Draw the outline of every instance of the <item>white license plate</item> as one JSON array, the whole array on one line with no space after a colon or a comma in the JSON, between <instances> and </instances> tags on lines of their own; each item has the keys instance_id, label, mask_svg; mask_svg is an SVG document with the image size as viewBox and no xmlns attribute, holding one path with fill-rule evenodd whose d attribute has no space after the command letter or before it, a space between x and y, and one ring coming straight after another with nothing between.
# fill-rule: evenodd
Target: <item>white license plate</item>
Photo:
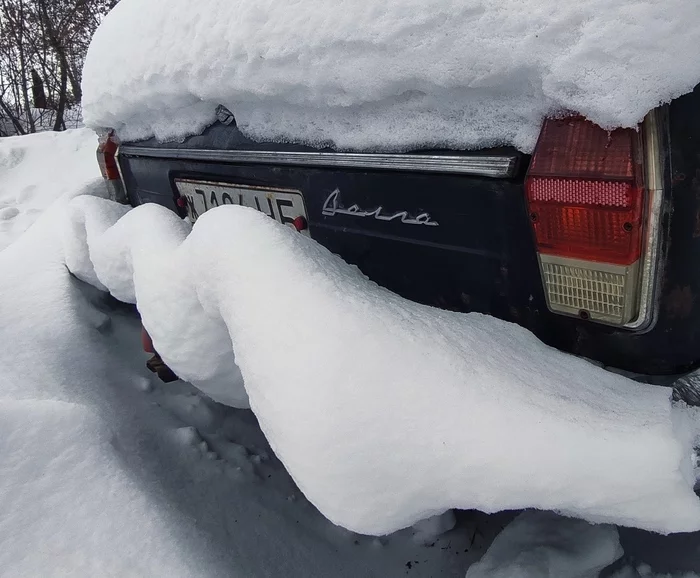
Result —
<instances>
[{"instance_id":1,"label":"white license plate","mask_svg":"<svg viewBox=\"0 0 700 578\"><path fill-rule=\"evenodd\" d=\"M300 217L306 219L307 215L303 198L299 191L212 182L181 179L175 179L175 185L180 195L186 199L188 216L193 223L199 216L208 210L226 204L247 206L260 211L281 223L291 225L295 218Z\"/></svg>"}]
</instances>

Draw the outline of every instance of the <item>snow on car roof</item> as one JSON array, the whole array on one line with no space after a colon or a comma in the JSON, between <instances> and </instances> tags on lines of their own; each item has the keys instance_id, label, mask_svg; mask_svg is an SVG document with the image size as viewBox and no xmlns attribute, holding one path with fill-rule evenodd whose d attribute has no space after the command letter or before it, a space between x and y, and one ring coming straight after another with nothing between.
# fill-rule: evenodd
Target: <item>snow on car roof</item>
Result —
<instances>
[{"instance_id":1,"label":"snow on car roof","mask_svg":"<svg viewBox=\"0 0 700 578\"><path fill-rule=\"evenodd\" d=\"M233 111L242 130L252 137L336 146L342 149L397 150L431 146L472 148L511 143L525 152L533 148L543 116L568 111L579 112L606 128L635 126L650 109L690 91L700 80L700 61L689 47L700 45L700 20L700 4L695 0L583 0L576 2L549 0L345 0L339 3L319 0L122 0L97 30L88 54L83 79L85 120L92 127L115 127L124 140L154 136L166 141L197 133L214 120L215 107L222 103Z\"/></svg>"}]
</instances>

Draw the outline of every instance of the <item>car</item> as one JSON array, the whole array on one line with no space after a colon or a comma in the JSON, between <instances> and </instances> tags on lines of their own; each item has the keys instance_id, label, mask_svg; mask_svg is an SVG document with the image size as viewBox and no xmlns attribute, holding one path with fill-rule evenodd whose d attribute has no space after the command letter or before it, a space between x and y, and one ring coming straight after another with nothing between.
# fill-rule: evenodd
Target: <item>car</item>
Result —
<instances>
[{"instance_id":1,"label":"car","mask_svg":"<svg viewBox=\"0 0 700 578\"><path fill-rule=\"evenodd\" d=\"M114 197L133 206L155 202L194 222L202 213L225 203L251 206L329 248L379 284L411 300L452 311L484 313L521 325L552 347L636 374L678 375L700 367L700 93L699 88L649 112L637 129L605 130L579 115L546 119L532 156L507 147L471 151L423 150L406 153L345 152L281 142L254 142L236 127L235 112L219 105L215 124L181 142L118 142L113 130L103 133L97 155Z\"/></svg>"}]
</instances>

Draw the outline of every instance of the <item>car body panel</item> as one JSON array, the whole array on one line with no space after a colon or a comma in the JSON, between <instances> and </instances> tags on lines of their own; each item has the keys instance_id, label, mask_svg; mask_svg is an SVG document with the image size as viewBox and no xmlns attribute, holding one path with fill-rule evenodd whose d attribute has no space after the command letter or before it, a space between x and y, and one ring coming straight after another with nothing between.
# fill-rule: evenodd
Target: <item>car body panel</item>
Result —
<instances>
[{"instance_id":1,"label":"car body panel","mask_svg":"<svg viewBox=\"0 0 700 578\"><path fill-rule=\"evenodd\" d=\"M176 203L175 178L186 178L302 191L306 203L310 236L363 271L369 278L409 299L450 310L485 313L520 324L552 346L613 366L640 373L681 373L700 365L700 158L700 88L661 109L662 178L664 187L661 215L658 289L653 324L642 330L616 328L555 314L547 309L524 193L524 180L529 157L507 147L471 153L448 151L422 151L417 154L516 159L507 178L434 171L339 166L312 166L175 158L166 151L215 150L310 152L316 149L293 144L254 143L233 126L216 125L181 143L134 142L120 148L119 165L129 198L134 205L153 201L185 215ZM138 153L147 149L164 151L159 157Z\"/></svg>"}]
</instances>

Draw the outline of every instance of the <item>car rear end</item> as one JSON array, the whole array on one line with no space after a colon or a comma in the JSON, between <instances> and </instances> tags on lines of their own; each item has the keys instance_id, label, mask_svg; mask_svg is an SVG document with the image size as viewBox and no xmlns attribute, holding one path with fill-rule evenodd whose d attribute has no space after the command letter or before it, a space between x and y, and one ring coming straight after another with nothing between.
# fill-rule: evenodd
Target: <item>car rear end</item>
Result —
<instances>
[{"instance_id":1,"label":"car rear end","mask_svg":"<svg viewBox=\"0 0 700 578\"><path fill-rule=\"evenodd\" d=\"M113 136L107 135L98 154L117 197L123 192L132 205L155 202L191 219L221 204L246 204L309 236L358 267L373 280L410 299L450 310L490 314L523 325L552 346L638 373L681 373L700 364L699 308L695 295L700 283L697 265L700 249L700 90L650 112L638 130L606 131L579 117L546 120L532 157L509 147L475 151L421 151L404 154L346 153L281 143L258 143L245 138L229 117L181 143L121 143L117 154Z\"/></svg>"}]
</instances>

